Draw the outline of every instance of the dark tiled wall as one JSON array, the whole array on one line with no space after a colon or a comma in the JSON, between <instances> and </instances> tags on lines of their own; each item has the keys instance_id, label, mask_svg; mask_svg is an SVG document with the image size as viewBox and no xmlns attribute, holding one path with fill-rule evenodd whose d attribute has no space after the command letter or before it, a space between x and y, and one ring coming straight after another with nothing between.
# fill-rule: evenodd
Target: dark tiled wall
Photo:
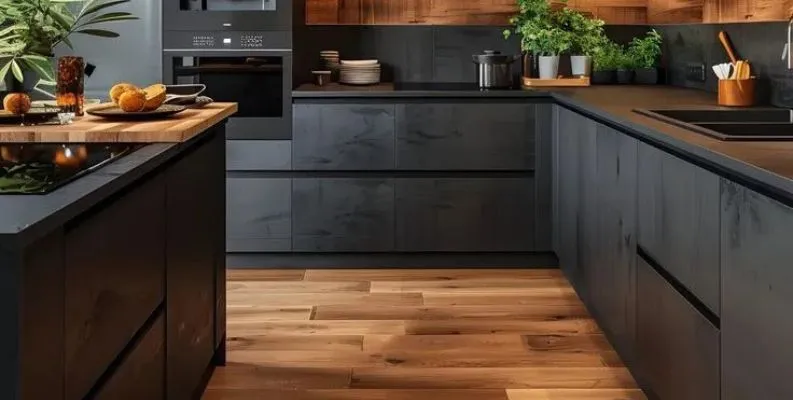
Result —
<instances>
[{"instance_id":1,"label":"dark tiled wall","mask_svg":"<svg viewBox=\"0 0 793 400\"><path fill-rule=\"evenodd\" d=\"M728 61L728 57L719 42L717 36L720 30L724 30L729 34L740 57L751 61L755 75L760 79L759 101L780 106L793 107L793 72L787 70L785 61L780 60L787 34L787 23L773 23L680 25L660 26L656 27L665 37L664 63L667 68L667 80L672 85L708 90L713 92L717 91L717 79L710 69L712 65ZM686 80L686 65L692 62L706 63L706 83L694 82Z\"/></svg>"}]
</instances>

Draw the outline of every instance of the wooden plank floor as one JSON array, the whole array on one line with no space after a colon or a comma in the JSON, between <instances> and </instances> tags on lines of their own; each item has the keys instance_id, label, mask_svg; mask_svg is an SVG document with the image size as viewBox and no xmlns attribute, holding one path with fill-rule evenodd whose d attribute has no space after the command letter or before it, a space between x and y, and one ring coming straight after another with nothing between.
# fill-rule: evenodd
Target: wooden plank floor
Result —
<instances>
[{"instance_id":1,"label":"wooden plank floor","mask_svg":"<svg viewBox=\"0 0 793 400\"><path fill-rule=\"evenodd\" d=\"M234 399L327 400L646 400L636 383L561 273L555 269L523 270L474 269L462 270L410 270L229 270L228 275L228 365L216 370L203 398L207 400Z\"/></svg>"}]
</instances>

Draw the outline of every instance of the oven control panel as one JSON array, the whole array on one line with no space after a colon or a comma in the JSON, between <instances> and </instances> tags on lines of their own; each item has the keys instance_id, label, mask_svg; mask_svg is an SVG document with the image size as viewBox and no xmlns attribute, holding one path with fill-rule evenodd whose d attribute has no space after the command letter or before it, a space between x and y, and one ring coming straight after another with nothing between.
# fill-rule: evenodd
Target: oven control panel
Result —
<instances>
[{"instance_id":1,"label":"oven control panel","mask_svg":"<svg viewBox=\"0 0 793 400\"><path fill-rule=\"evenodd\" d=\"M240 50L253 49L291 49L291 32L241 31L170 31L163 34L164 49L186 49L207 50L236 49Z\"/></svg>"},{"instance_id":2,"label":"oven control panel","mask_svg":"<svg viewBox=\"0 0 793 400\"><path fill-rule=\"evenodd\" d=\"M194 48L215 48L215 39L213 35L194 35L192 38L192 44Z\"/></svg>"},{"instance_id":3,"label":"oven control panel","mask_svg":"<svg viewBox=\"0 0 793 400\"><path fill-rule=\"evenodd\" d=\"M259 34L242 34L240 37L240 44L239 42L241 48L264 48L264 39L263 35Z\"/></svg>"}]
</instances>

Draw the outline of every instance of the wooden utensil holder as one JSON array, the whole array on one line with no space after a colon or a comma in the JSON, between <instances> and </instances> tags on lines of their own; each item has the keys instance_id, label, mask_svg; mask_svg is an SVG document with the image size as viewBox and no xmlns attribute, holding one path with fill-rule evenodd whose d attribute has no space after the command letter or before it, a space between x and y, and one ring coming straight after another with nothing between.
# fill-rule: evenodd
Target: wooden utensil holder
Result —
<instances>
[{"instance_id":1,"label":"wooden utensil holder","mask_svg":"<svg viewBox=\"0 0 793 400\"><path fill-rule=\"evenodd\" d=\"M736 107L749 107L755 105L755 97L756 79L727 79L719 81L718 92L718 103L721 106Z\"/></svg>"}]
</instances>

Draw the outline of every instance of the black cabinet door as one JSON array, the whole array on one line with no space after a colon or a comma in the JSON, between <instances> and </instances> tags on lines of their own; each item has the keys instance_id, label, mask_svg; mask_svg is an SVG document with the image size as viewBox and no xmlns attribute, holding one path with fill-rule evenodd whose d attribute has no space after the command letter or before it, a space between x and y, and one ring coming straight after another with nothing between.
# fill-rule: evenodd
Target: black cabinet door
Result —
<instances>
[{"instance_id":1,"label":"black cabinet door","mask_svg":"<svg viewBox=\"0 0 793 400\"><path fill-rule=\"evenodd\" d=\"M293 247L295 251L316 252L351 251L381 252L394 251L394 184L392 179L368 178L295 178L293 184Z\"/></svg>"},{"instance_id":2,"label":"black cabinet door","mask_svg":"<svg viewBox=\"0 0 793 400\"><path fill-rule=\"evenodd\" d=\"M215 199L217 192L222 192L222 185L217 185L224 173L224 138L217 134L213 139L197 148L167 170L167 248L166 253L167 267L166 282L167 310L167 340L168 364L167 368L168 398L189 398L200 384L201 377L208 366L215 350L216 274L219 248L217 235L218 219L222 220L225 210Z\"/></svg>"},{"instance_id":3,"label":"black cabinet door","mask_svg":"<svg viewBox=\"0 0 793 400\"><path fill-rule=\"evenodd\" d=\"M535 105L516 103L468 103L450 104L428 103L424 104L405 104L397 106L397 168L401 170L533 170L534 166L536 119L535 114Z\"/></svg>"},{"instance_id":4,"label":"black cabinet door","mask_svg":"<svg viewBox=\"0 0 793 400\"><path fill-rule=\"evenodd\" d=\"M587 304L591 304L591 295L594 285L598 285L595 266L599 243L598 219L597 155L597 123L583 116L577 115L574 126L575 144L577 148L576 154L579 158L574 164L578 169L576 176L577 212L575 216L575 240L577 260L578 287L579 295Z\"/></svg>"},{"instance_id":5,"label":"black cabinet door","mask_svg":"<svg viewBox=\"0 0 793 400\"><path fill-rule=\"evenodd\" d=\"M637 291L638 295L637 310L637 361L639 376L647 383L660 400L718 400L720 396L720 332L642 258L638 258L637 266L638 280ZM757 370L758 364L743 364L743 373ZM785 398L789 397L764 397L749 396L736 398L746 399ZM750 343L742 343L748 348L757 343L757 337L753 337Z\"/></svg>"},{"instance_id":6,"label":"black cabinet door","mask_svg":"<svg viewBox=\"0 0 793 400\"><path fill-rule=\"evenodd\" d=\"M226 190L227 198L226 227L227 231L226 248L228 252L248 252L287 251L291 250L292 216L292 183L290 178L272 178L250 177L229 177L226 182Z\"/></svg>"},{"instance_id":7,"label":"black cabinet door","mask_svg":"<svg viewBox=\"0 0 793 400\"><path fill-rule=\"evenodd\" d=\"M397 179L396 200L397 225L396 229L397 251L532 251L534 247L534 183L532 178L430 178L422 179Z\"/></svg>"},{"instance_id":8,"label":"black cabinet door","mask_svg":"<svg viewBox=\"0 0 793 400\"><path fill-rule=\"evenodd\" d=\"M293 144L293 165L295 170L386 170L395 168L394 156L395 104L295 104L293 116L294 121Z\"/></svg>"},{"instance_id":9,"label":"black cabinet door","mask_svg":"<svg viewBox=\"0 0 793 400\"><path fill-rule=\"evenodd\" d=\"M113 374L93 398L97 400L138 400L143 399L152 400L184 398L190 397L166 397L165 392L166 387L165 360L166 351L165 340L165 326L164 317L161 315L141 338L135 347L118 367Z\"/></svg>"},{"instance_id":10,"label":"black cabinet door","mask_svg":"<svg viewBox=\"0 0 793 400\"><path fill-rule=\"evenodd\" d=\"M719 218L719 177L647 144L641 144L639 150L639 229L638 244L711 310L718 315L720 311L720 301Z\"/></svg>"},{"instance_id":11,"label":"black cabinet door","mask_svg":"<svg viewBox=\"0 0 793 400\"><path fill-rule=\"evenodd\" d=\"M572 284L578 288L582 275L578 261L578 216L580 211L579 200L579 158L578 130L595 124L588 124L586 119L578 114L556 105L556 123L554 129L555 134L554 185L555 190L554 211L556 221L554 225L554 232L557 237L556 250L560 265L565 274Z\"/></svg>"},{"instance_id":12,"label":"black cabinet door","mask_svg":"<svg viewBox=\"0 0 793 400\"><path fill-rule=\"evenodd\" d=\"M65 245L65 336L66 399L81 399L164 299L165 277L165 178L160 175L132 189L111 203L101 205L102 208L84 215L80 221L74 221L67 227Z\"/></svg>"},{"instance_id":13,"label":"black cabinet door","mask_svg":"<svg viewBox=\"0 0 793 400\"><path fill-rule=\"evenodd\" d=\"M723 289L721 326L722 330L722 375L723 399L730 400L757 399L793 399L793 348L790 343L793 336L793 285L791 231L793 227L793 209L732 182L723 179L722 196L722 269Z\"/></svg>"},{"instance_id":14,"label":"black cabinet door","mask_svg":"<svg viewBox=\"0 0 793 400\"><path fill-rule=\"evenodd\" d=\"M610 334L615 346L625 360L633 358L635 331L636 273L635 269L636 255L636 219L637 159L638 141L603 125L598 125L596 150L597 174L596 186L597 196L595 217L596 223L595 253L591 263L591 270L587 273L591 304L591 308L601 327Z\"/></svg>"}]
</instances>

